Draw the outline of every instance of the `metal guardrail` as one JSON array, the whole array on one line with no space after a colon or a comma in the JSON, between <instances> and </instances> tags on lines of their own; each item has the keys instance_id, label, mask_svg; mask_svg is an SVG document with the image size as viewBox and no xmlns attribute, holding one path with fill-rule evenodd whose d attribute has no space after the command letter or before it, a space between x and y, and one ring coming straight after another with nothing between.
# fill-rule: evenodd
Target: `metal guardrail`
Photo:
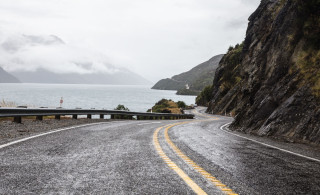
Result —
<instances>
[{"instance_id":1,"label":"metal guardrail","mask_svg":"<svg viewBox=\"0 0 320 195\"><path fill-rule=\"evenodd\" d=\"M135 116L137 120L161 120L166 119L164 120L189 119L193 119L195 115L189 114L182 114L160 113L155 113L133 112L113 110L107 110L85 109L67 109L59 108L55 109L41 108L32 109L26 108L0 108L0 117L14 117L14 122L21 123L22 121L22 117L32 116L36 116L36 120L43 120L43 116L55 116L55 119L60 120L61 116L65 116L72 115L72 119L77 119L79 115L87 115L87 118L92 118L92 115L100 115L100 119L104 119L104 115L110 115L112 120L116 118L123 119L131 119Z\"/></svg>"}]
</instances>

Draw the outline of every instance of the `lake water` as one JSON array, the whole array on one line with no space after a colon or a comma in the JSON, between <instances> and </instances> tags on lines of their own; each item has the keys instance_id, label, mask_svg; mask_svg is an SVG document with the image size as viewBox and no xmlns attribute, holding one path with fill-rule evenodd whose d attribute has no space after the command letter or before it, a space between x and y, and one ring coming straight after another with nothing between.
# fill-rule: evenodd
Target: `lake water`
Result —
<instances>
[{"instance_id":1,"label":"lake water","mask_svg":"<svg viewBox=\"0 0 320 195\"><path fill-rule=\"evenodd\" d=\"M144 112L151 107L162 98L171 99L175 101L183 101L187 104L195 104L195 96L185 96L175 95L176 91L154 90L150 89L152 86L129 86L107 85L95 85L73 84L8 84L0 83L0 101L4 100L13 102L17 105L26 105L38 107L46 107L53 108L61 106L59 103L62 96L64 101L63 106L65 108L81 108L110 109L114 109L118 104L122 104L129 108L131 111Z\"/></svg>"}]
</instances>

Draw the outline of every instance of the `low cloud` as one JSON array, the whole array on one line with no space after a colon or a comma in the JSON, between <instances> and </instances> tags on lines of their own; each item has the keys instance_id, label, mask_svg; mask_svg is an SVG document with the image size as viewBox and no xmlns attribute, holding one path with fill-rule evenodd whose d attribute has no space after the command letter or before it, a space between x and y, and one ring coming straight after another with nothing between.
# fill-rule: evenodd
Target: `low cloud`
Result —
<instances>
[{"instance_id":1,"label":"low cloud","mask_svg":"<svg viewBox=\"0 0 320 195\"><path fill-rule=\"evenodd\" d=\"M54 35L34 35L12 34L8 36L2 36L2 40L0 40L0 54L1 52L0 64L4 69L10 72L15 71L35 71L38 69L44 69L56 73L72 73L87 74L101 72L112 74L120 70L119 69L111 65L107 57L101 54L93 52L89 50L66 44L62 39Z\"/></svg>"},{"instance_id":2,"label":"low cloud","mask_svg":"<svg viewBox=\"0 0 320 195\"><path fill-rule=\"evenodd\" d=\"M1 65L5 65L7 69L34 69L39 66L56 71L69 71L88 72L103 69L110 71L114 70L109 64L125 67L138 73L155 82L160 79L173 76L189 69L215 55L225 53L229 47L244 40L249 17L259 4L260 0L143 0L70 0L66 1L56 0L2 0L0 4L0 39L2 39L1 32L12 32L8 34L18 33L28 35L58 35L66 44L54 44L37 38L33 39L31 47L28 43L25 47L26 51L19 49L16 53L12 53L16 48L12 46L7 47L5 51L0 51L2 56L7 58L0 61ZM27 57L27 61L21 57Z\"/></svg>"}]
</instances>

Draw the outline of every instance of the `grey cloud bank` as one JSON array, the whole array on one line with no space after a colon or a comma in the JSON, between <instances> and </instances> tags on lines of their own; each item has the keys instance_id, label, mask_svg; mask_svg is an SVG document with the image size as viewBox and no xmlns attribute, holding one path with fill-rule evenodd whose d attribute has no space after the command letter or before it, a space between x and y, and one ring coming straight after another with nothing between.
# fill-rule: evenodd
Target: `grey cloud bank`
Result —
<instances>
[{"instance_id":1,"label":"grey cloud bank","mask_svg":"<svg viewBox=\"0 0 320 195\"><path fill-rule=\"evenodd\" d=\"M83 49L76 47L70 46L67 44L60 38L54 35L44 36L27 35L19 34L10 35L5 39L0 41L0 51L2 55L0 59L0 63L4 68L10 72L13 71L35 71L39 69L44 69L56 73L77 73L81 74L100 73L100 72L112 74L119 71L119 69L109 64L107 58L101 54L95 53L88 49Z\"/></svg>"},{"instance_id":2,"label":"grey cloud bank","mask_svg":"<svg viewBox=\"0 0 320 195\"><path fill-rule=\"evenodd\" d=\"M111 72L116 70L120 67L125 67L155 82L161 78L165 78L185 71L217 54L226 52L229 45L233 45L243 40L249 15L255 10L260 0L232 0L228 1L218 0L119 0L67 0L30 0L26 1L18 0L2 0L0 4L0 23L1 55L5 56L0 62L5 69L10 71L19 69L32 70L39 68L43 68L56 72L77 72L82 74L90 72L101 71ZM3 45L6 41L11 43ZM15 47L20 48L14 52ZM51 35L55 35L56 40ZM41 37L45 40L37 39ZM50 42L51 38L55 42ZM64 42L56 41L59 39Z\"/></svg>"}]
</instances>

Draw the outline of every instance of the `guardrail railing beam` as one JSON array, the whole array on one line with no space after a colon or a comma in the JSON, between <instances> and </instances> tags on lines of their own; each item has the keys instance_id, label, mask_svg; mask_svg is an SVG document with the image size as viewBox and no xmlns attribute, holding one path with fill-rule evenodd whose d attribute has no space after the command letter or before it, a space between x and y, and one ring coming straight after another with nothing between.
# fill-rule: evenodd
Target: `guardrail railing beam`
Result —
<instances>
[{"instance_id":1,"label":"guardrail railing beam","mask_svg":"<svg viewBox=\"0 0 320 195\"><path fill-rule=\"evenodd\" d=\"M132 112L125 111L109 110L83 109L65 109L61 108L57 109L53 109L41 108L37 109L21 108L0 108L0 117L14 117L14 122L21 123L22 121L22 117L34 116L38 120L43 120L43 116L54 116L55 120L60 120L62 116L72 116L73 119L77 119L79 115L86 115L88 119L92 119L92 115L100 115L100 119L104 119L106 115L110 115L110 119L127 119L131 120L134 118L138 120L166 120L189 119L193 119L195 115L189 114L182 114L160 113L154 113Z\"/></svg>"}]
</instances>

